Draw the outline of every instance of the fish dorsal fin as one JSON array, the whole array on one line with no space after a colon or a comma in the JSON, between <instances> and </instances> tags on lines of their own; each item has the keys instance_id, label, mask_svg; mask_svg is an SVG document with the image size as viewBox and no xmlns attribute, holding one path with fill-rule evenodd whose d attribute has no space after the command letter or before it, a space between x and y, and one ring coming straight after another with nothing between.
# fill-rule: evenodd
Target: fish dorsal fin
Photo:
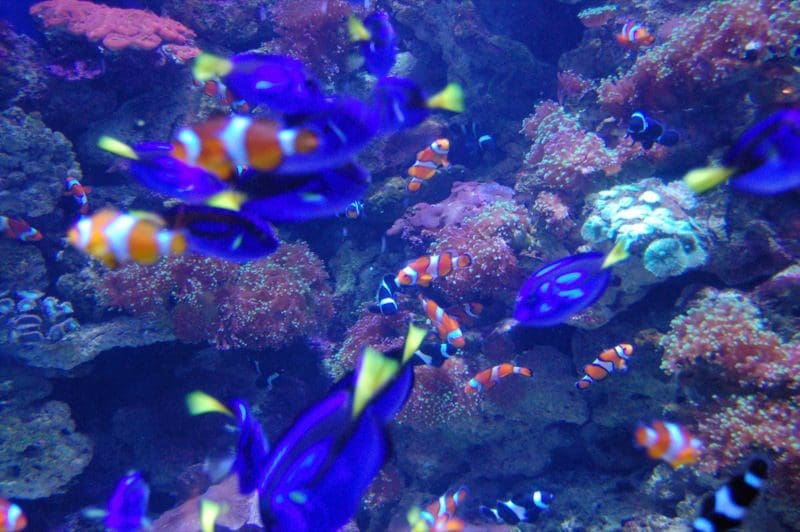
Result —
<instances>
[{"instance_id":1,"label":"fish dorsal fin","mask_svg":"<svg viewBox=\"0 0 800 532\"><path fill-rule=\"evenodd\" d=\"M623 240L619 240L612 249L606 256L601 267L604 269L608 268L619 262L626 260L630 256L627 250L627 244Z\"/></svg>"},{"instance_id":2,"label":"fish dorsal fin","mask_svg":"<svg viewBox=\"0 0 800 532\"><path fill-rule=\"evenodd\" d=\"M225 76L231 72L233 68L233 63L228 59L210 54L206 53L202 53L195 58L192 70L193 75L196 80L203 82Z\"/></svg>"},{"instance_id":3,"label":"fish dorsal fin","mask_svg":"<svg viewBox=\"0 0 800 532\"><path fill-rule=\"evenodd\" d=\"M233 413L223 404L217 399L209 395L202 391L197 390L189 393L186 397L186 403L189 414L195 416L215 412L223 414L231 417L235 417Z\"/></svg>"},{"instance_id":4,"label":"fish dorsal fin","mask_svg":"<svg viewBox=\"0 0 800 532\"><path fill-rule=\"evenodd\" d=\"M428 108L435 108L447 110L455 112L464 112L464 96L462 87L456 83L450 83L442 90L429 98L426 103Z\"/></svg>"},{"instance_id":5,"label":"fish dorsal fin","mask_svg":"<svg viewBox=\"0 0 800 532\"><path fill-rule=\"evenodd\" d=\"M399 362L368 346L364 350L358 370L353 399L352 415L353 419L360 414L369 402L397 373L400 367Z\"/></svg>"},{"instance_id":6,"label":"fish dorsal fin","mask_svg":"<svg viewBox=\"0 0 800 532\"><path fill-rule=\"evenodd\" d=\"M733 169L725 167L706 167L692 170L685 175L683 179L686 185L693 191L699 194L707 191L717 186L726 180L734 173Z\"/></svg>"},{"instance_id":7,"label":"fish dorsal fin","mask_svg":"<svg viewBox=\"0 0 800 532\"><path fill-rule=\"evenodd\" d=\"M419 348L427 335L427 331L410 323L404 347L402 363L403 364L407 363Z\"/></svg>"},{"instance_id":8,"label":"fish dorsal fin","mask_svg":"<svg viewBox=\"0 0 800 532\"><path fill-rule=\"evenodd\" d=\"M119 140L109 136L104 135L100 137L97 143L98 147L104 150L124 158L135 160L139 159L138 155L132 147Z\"/></svg>"},{"instance_id":9,"label":"fish dorsal fin","mask_svg":"<svg viewBox=\"0 0 800 532\"><path fill-rule=\"evenodd\" d=\"M355 16L351 15L348 19L347 23L348 31L351 42L368 41L371 39L371 34L361 21Z\"/></svg>"}]
</instances>

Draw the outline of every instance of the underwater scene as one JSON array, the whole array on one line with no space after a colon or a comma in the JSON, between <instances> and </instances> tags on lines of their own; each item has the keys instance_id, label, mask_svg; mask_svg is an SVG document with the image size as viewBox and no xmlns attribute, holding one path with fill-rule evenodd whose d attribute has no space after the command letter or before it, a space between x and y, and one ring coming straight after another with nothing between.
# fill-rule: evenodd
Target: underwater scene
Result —
<instances>
[{"instance_id":1,"label":"underwater scene","mask_svg":"<svg viewBox=\"0 0 800 532\"><path fill-rule=\"evenodd\" d=\"M800 531L800 0L163 0L0 0L0 531L346 531Z\"/></svg>"}]
</instances>

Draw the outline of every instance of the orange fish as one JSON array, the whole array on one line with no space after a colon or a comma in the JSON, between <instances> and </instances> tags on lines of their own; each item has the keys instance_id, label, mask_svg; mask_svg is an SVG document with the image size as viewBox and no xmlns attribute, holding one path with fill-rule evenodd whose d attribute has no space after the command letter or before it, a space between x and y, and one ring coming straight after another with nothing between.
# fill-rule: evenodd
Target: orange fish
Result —
<instances>
[{"instance_id":1,"label":"orange fish","mask_svg":"<svg viewBox=\"0 0 800 532\"><path fill-rule=\"evenodd\" d=\"M32 227L25 220L11 218L4 216L0 216L0 233L9 238L12 238L20 240L24 242L30 242L42 240L43 236L38 230Z\"/></svg>"},{"instance_id":2,"label":"orange fish","mask_svg":"<svg viewBox=\"0 0 800 532\"><path fill-rule=\"evenodd\" d=\"M620 33L615 36L620 45L629 48L636 48L653 44L655 38L646 27L638 23L628 22L623 27Z\"/></svg>"},{"instance_id":3,"label":"orange fish","mask_svg":"<svg viewBox=\"0 0 800 532\"><path fill-rule=\"evenodd\" d=\"M584 390L590 387L594 382L605 379L609 374L616 371L621 372L627 371L627 361L633 352L633 346L629 344L620 344L604 351L590 364L584 367L585 376L574 384L578 390Z\"/></svg>"},{"instance_id":4,"label":"orange fish","mask_svg":"<svg viewBox=\"0 0 800 532\"><path fill-rule=\"evenodd\" d=\"M230 106L235 112L247 113L250 109L249 105L245 100L237 98L233 93L221 80L215 79L205 81L202 85L195 79L195 85L202 86L205 95L213 98L223 105Z\"/></svg>"},{"instance_id":5,"label":"orange fish","mask_svg":"<svg viewBox=\"0 0 800 532\"><path fill-rule=\"evenodd\" d=\"M510 363L504 363L478 372L465 386L465 393L472 394L484 391L494 387L498 383L500 379L513 374L519 374L528 377L532 377L532 371L528 368L515 366Z\"/></svg>"},{"instance_id":6,"label":"orange fish","mask_svg":"<svg viewBox=\"0 0 800 532\"><path fill-rule=\"evenodd\" d=\"M395 280L399 286L409 286L417 284L424 287L429 286L432 280L446 275L460 268L467 267L472 263L472 259L471 255L465 253L457 256L454 251L446 251L438 255L425 256L417 258L409 263L402 269L398 273Z\"/></svg>"},{"instance_id":7,"label":"orange fish","mask_svg":"<svg viewBox=\"0 0 800 532\"><path fill-rule=\"evenodd\" d=\"M457 489L448 491L427 506L426 510L421 513L421 517L432 526L438 522L446 521L454 517L456 511L459 505L461 505L469 493L467 486L462 486ZM447 527L442 530L452 530Z\"/></svg>"},{"instance_id":8,"label":"orange fish","mask_svg":"<svg viewBox=\"0 0 800 532\"><path fill-rule=\"evenodd\" d=\"M67 233L67 239L70 244L104 263L107 267L114 268L125 262L132 261L141 264L152 264L162 257L182 254L186 249L186 240L183 234L166 228L163 220L154 215L147 216L122 213L112 209L104 209L89 217L85 217L78 221Z\"/></svg>"},{"instance_id":9,"label":"orange fish","mask_svg":"<svg viewBox=\"0 0 800 532\"><path fill-rule=\"evenodd\" d=\"M412 178L407 187L410 192L417 192L421 187L423 180L428 180L432 178L439 168L447 168L450 164L447 158L449 150L449 140L445 138L440 138L431 143L431 145L418 152L416 162L407 171L408 175Z\"/></svg>"},{"instance_id":10,"label":"orange fish","mask_svg":"<svg viewBox=\"0 0 800 532\"><path fill-rule=\"evenodd\" d=\"M654 421L651 428L640 423L635 432L635 446L646 448L648 456L654 459L662 459L675 468L688 464L694 464L698 459L700 450L702 446L701 442L690 434L686 428L675 423L662 421Z\"/></svg>"},{"instance_id":11,"label":"orange fish","mask_svg":"<svg viewBox=\"0 0 800 532\"><path fill-rule=\"evenodd\" d=\"M92 191L91 187L83 186L76 178L68 176L65 180L66 192L65 190L64 195L70 195L74 197L79 207L80 214L87 214L89 209L88 194Z\"/></svg>"},{"instance_id":12,"label":"orange fish","mask_svg":"<svg viewBox=\"0 0 800 532\"><path fill-rule=\"evenodd\" d=\"M444 311L435 301L427 299L420 294L419 299L423 307L424 313L436 329L442 342L445 342L459 349L465 347L465 340L458 322Z\"/></svg>"},{"instance_id":13,"label":"orange fish","mask_svg":"<svg viewBox=\"0 0 800 532\"><path fill-rule=\"evenodd\" d=\"M0 532L13 532L20 531L26 528L27 524L27 519L19 506L1 497L0 498Z\"/></svg>"}]
</instances>

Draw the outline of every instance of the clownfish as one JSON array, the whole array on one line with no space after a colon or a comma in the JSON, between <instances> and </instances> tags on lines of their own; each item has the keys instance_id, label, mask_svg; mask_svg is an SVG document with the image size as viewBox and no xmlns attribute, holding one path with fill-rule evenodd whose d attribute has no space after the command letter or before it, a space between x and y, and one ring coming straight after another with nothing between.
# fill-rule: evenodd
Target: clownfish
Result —
<instances>
[{"instance_id":1,"label":"clownfish","mask_svg":"<svg viewBox=\"0 0 800 532\"><path fill-rule=\"evenodd\" d=\"M495 508L480 505L479 509L480 513L485 517L498 523L504 523L512 525L516 525L522 522L532 522L536 520L540 514L549 510L550 504L554 501L555 497L553 493L542 490L535 490L524 494L516 496L504 501L497 500Z\"/></svg>"},{"instance_id":2,"label":"clownfish","mask_svg":"<svg viewBox=\"0 0 800 532\"><path fill-rule=\"evenodd\" d=\"M415 163L408 169L407 174L412 178L407 187L410 192L417 192L421 187L423 180L428 180L432 178L439 168L447 168L450 164L447 157L450 146L449 140L445 138L441 138L432 142L431 145L418 152Z\"/></svg>"},{"instance_id":3,"label":"clownfish","mask_svg":"<svg viewBox=\"0 0 800 532\"><path fill-rule=\"evenodd\" d=\"M13 532L20 531L26 528L28 524L26 516L18 505L4 498L0 497L0 531L5 532Z\"/></svg>"},{"instance_id":4,"label":"clownfish","mask_svg":"<svg viewBox=\"0 0 800 532\"><path fill-rule=\"evenodd\" d=\"M648 456L654 459L662 459L675 468L694 463L698 460L702 443L696 438L692 436L686 428L675 423L662 421L654 421L651 428L640 423L635 432L635 446L642 448L646 448Z\"/></svg>"},{"instance_id":5,"label":"clownfish","mask_svg":"<svg viewBox=\"0 0 800 532\"><path fill-rule=\"evenodd\" d=\"M312 153L319 145L320 139L312 130L284 128L273 120L234 115L229 117L217 117L203 123L181 129L172 145L170 155L188 165L200 167L224 180L232 178L236 173L236 166L244 166L261 171L273 171L279 166L286 155Z\"/></svg>"},{"instance_id":6,"label":"clownfish","mask_svg":"<svg viewBox=\"0 0 800 532\"><path fill-rule=\"evenodd\" d=\"M510 363L503 363L481 371L471 378L465 387L466 394L472 394L484 391L492 388L498 383L500 379L513 374L519 374L528 377L532 377L532 371L528 368L516 366Z\"/></svg>"},{"instance_id":7,"label":"clownfish","mask_svg":"<svg viewBox=\"0 0 800 532\"><path fill-rule=\"evenodd\" d=\"M458 349L462 349L465 345L465 340L463 334L457 321L449 315L434 301L426 298L420 294L419 298L426 316L436 329L442 342L449 344Z\"/></svg>"},{"instance_id":8,"label":"clownfish","mask_svg":"<svg viewBox=\"0 0 800 532\"><path fill-rule=\"evenodd\" d=\"M364 205L363 201L359 200L355 200L348 205L345 210L345 216L350 219L358 219L363 215L364 211Z\"/></svg>"},{"instance_id":9,"label":"clownfish","mask_svg":"<svg viewBox=\"0 0 800 532\"><path fill-rule=\"evenodd\" d=\"M203 94L212 98L222 105L230 106L233 111L243 113L249 112L250 108L249 104L244 100L239 98L220 80L215 78L206 80L202 82L195 80L195 85L202 87Z\"/></svg>"},{"instance_id":10,"label":"clownfish","mask_svg":"<svg viewBox=\"0 0 800 532\"><path fill-rule=\"evenodd\" d=\"M43 236L41 232L31 226L25 221L21 219L15 219L0 215L0 233L9 238L16 239L25 242L32 242L42 240Z\"/></svg>"},{"instance_id":11,"label":"clownfish","mask_svg":"<svg viewBox=\"0 0 800 532\"><path fill-rule=\"evenodd\" d=\"M641 24L632 22L628 22L623 27L620 33L616 35L617 42L624 47L633 48L637 48L641 46L652 45L656 38L650 33L648 29Z\"/></svg>"},{"instance_id":12,"label":"clownfish","mask_svg":"<svg viewBox=\"0 0 800 532\"><path fill-rule=\"evenodd\" d=\"M399 309L396 294L399 287L396 283L395 278L388 273L382 279L379 285L376 295L375 303L369 307L370 312L379 313L383 315L392 315L397 313Z\"/></svg>"},{"instance_id":13,"label":"clownfish","mask_svg":"<svg viewBox=\"0 0 800 532\"><path fill-rule=\"evenodd\" d=\"M469 494L469 490L466 486L462 486L457 489L449 490L427 506L425 510L421 512L420 517L431 526L438 522L453 518L458 508L464 501Z\"/></svg>"},{"instance_id":14,"label":"clownfish","mask_svg":"<svg viewBox=\"0 0 800 532\"><path fill-rule=\"evenodd\" d=\"M701 504L698 517L693 522L693 530L697 532L715 532L728 530L739 527L746 517L750 507L764 489L769 474L769 465L765 458L757 458L751 460L743 474L736 475L714 492L705 496Z\"/></svg>"},{"instance_id":15,"label":"clownfish","mask_svg":"<svg viewBox=\"0 0 800 532\"><path fill-rule=\"evenodd\" d=\"M580 390L584 390L588 388L595 382L605 379L610 373L627 371L627 361L633 352L633 346L629 344L620 344L604 351L590 364L586 365L584 368L585 375L580 380L575 383L576 388Z\"/></svg>"},{"instance_id":16,"label":"clownfish","mask_svg":"<svg viewBox=\"0 0 800 532\"><path fill-rule=\"evenodd\" d=\"M79 207L79 212L82 214L87 214L89 209L88 194L92 191L91 187L83 186L76 178L68 176L65 180L65 189L64 196L73 196Z\"/></svg>"},{"instance_id":17,"label":"clownfish","mask_svg":"<svg viewBox=\"0 0 800 532\"><path fill-rule=\"evenodd\" d=\"M430 342L425 342L412 354L411 363L415 365L426 365L436 367L441 367L448 358L459 353L458 349L451 345L446 343Z\"/></svg>"},{"instance_id":18,"label":"clownfish","mask_svg":"<svg viewBox=\"0 0 800 532\"><path fill-rule=\"evenodd\" d=\"M167 229L164 221L156 215L141 213L124 213L111 209L104 209L89 217L84 217L71 227L67 234L68 243L102 262L109 268L114 268L125 262L132 261L144 265L154 263L161 257L179 255L185 252L187 245L186 239L182 232Z\"/></svg>"},{"instance_id":19,"label":"clownfish","mask_svg":"<svg viewBox=\"0 0 800 532\"><path fill-rule=\"evenodd\" d=\"M398 273L395 279L398 286L410 286L416 284L425 287L429 286L431 281L439 277L442 277L458 269L469 266L472 262L472 257L467 253L456 255L454 251L446 251L438 255L433 255L420 257L410 262L403 268Z\"/></svg>"}]
</instances>

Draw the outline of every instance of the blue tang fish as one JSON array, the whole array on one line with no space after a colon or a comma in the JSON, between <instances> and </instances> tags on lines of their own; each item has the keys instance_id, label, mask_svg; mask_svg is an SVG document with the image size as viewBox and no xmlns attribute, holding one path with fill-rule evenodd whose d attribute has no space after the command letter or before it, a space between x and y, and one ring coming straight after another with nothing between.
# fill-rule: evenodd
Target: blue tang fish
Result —
<instances>
[{"instance_id":1,"label":"blue tang fish","mask_svg":"<svg viewBox=\"0 0 800 532\"><path fill-rule=\"evenodd\" d=\"M263 479L258 488L261 519L268 530L281 530L326 532L338 530L355 514L360 505L362 496L389 456L389 438L386 426L403 406L413 386L413 368L408 363L425 336L425 331L411 326L400 360L383 354L369 348L365 349L355 371L335 385L324 398L301 415L262 460L262 452L267 449L265 440L249 439L256 444L242 442L252 431L240 430L235 462L258 470L247 474L248 479ZM202 414L215 411L234 416L233 411L205 394L195 392L186 398L191 413ZM249 482L241 487L249 489L253 484Z\"/></svg>"},{"instance_id":2,"label":"blue tang fish","mask_svg":"<svg viewBox=\"0 0 800 532\"><path fill-rule=\"evenodd\" d=\"M106 529L116 532L136 532L150 526L149 520L146 516L150 493L150 489L142 474L136 471L132 471L120 480L108 502L106 510L91 508L83 511L85 516L94 519L102 519Z\"/></svg>"},{"instance_id":3,"label":"blue tang fish","mask_svg":"<svg viewBox=\"0 0 800 532\"><path fill-rule=\"evenodd\" d=\"M219 79L230 91L253 107L263 105L279 113L292 113L313 111L320 108L324 102L324 96L318 82L307 70L304 64L299 60L285 56L249 52L235 55L228 59L204 53L196 58L193 67L193 76L200 82Z\"/></svg>"},{"instance_id":4,"label":"blue tang fish","mask_svg":"<svg viewBox=\"0 0 800 532\"><path fill-rule=\"evenodd\" d=\"M390 132L411 128L421 123L429 116L432 109L441 109L456 112L464 111L463 90L458 84L452 83L435 95L428 97L421 87L413 81L404 78L390 77L380 78L375 86L371 100L381 131Z\"/></svg>"},{"instance_id":5,"label":"blue tang fish","mask_svg":"<svg viewBox=\"0 0 800 532\"><path fill-rule=\"evenodd\" d=\"M730 178L731 187L738 191L761 195L774 195L784 193L800 187L800 109L786 109L777 112L754 125L742 135L724 157L722 167L709 167L693 170L684 177L686 183L694 192L702 193Z\"/></svg>"},{"instance_id":6,"label":"blue tang fish","mask_svg":"<svg viewBox=\"0 0 800 532\"><path fill-rule=\"evenodd\" d=\"M354 16L348 18L348 29L351 41L360 43L361 54L364 58L364 64L366 71L377 77L386 76L394 65L397 54L397 36L386 12L376 11L361 21Z\"/></svg>"},{"instance_id":7,"label":"blue tang fish","mask_svg":"<svg viewBox=\"0 0 800 532\"><path fill-rule=\"evenodd\" d=\"M607 256L596 252L578 254L557 260L546 265L530 276L518 292L513 318L522 325L543 327L556 325L562 323L575 314L587 308L600 298L605 291L611 279L610 266L627 258L628 254L623 243L619 242Z\"/></svg>"}]
</instances>

